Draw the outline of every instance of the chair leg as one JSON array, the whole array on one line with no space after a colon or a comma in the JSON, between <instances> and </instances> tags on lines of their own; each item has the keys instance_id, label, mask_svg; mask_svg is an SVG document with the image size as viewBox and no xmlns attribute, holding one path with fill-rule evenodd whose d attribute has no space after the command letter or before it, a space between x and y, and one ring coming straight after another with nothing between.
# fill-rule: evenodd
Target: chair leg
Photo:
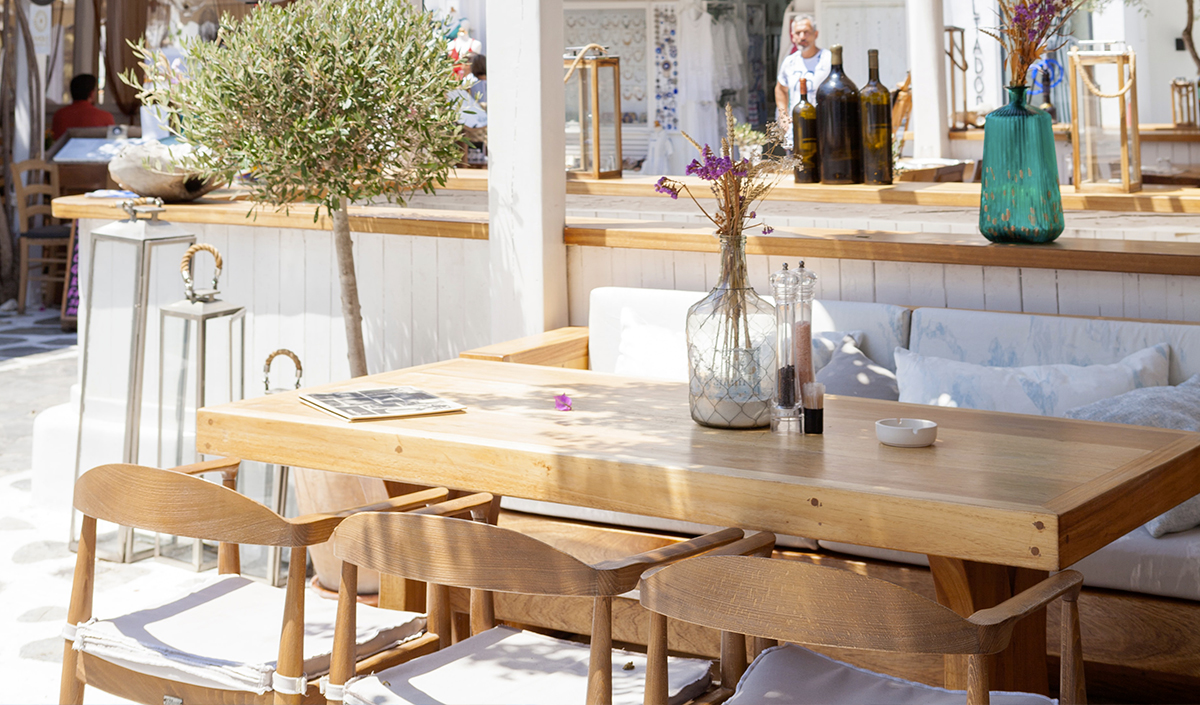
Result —
<instances>
[{"instance_id":1,"label":"chair leg","mask_svg":"<svg viewBox=\"0 0 1200 705\"><path fill-rule=\"evenodd\" d=\"M669 694L667 657L668 645L667 616L656 612L651 612L648 643L646 680L644 696L644 705L659 705L667 702Z\"/></svg>"},{"instance_id":2,"label":"chair leg","mask_svg":"<svg viewBox=\"0 0 1200 705\"><path fill-rule=\"evenodd\" d=\"M292 547L288 581L285 596L284 620L280 638L279 654L276 671L279 675L292 678L300 678L303 670L303 646L305 617L304 604L306 585L306 574L307 552L306 547ZM274 705L299 705L303 702L304 694L281 693L277 688L274 695Z\"/></svg>"},{"instance_id":3,"label":"chair leg","mask_svg":"<svg viewBox=\"0 0 1200 705\"><path fill-rule=\"evenodd\" d=\"M329 677L329 684L337 686L343 686L355 674L355 649L357 593L357 566L348 562L343 562L334 640ZM340 703L342 698L327 697L327 703Z\"/></svg>"},{"instance_id":4,"label":"chair leg","mask_svg":"<svg viewBox=\"0 0 1200 705\"><path fill-rule=\"evenodd\" d=\"M586 705L612 705L612 596L597 596L594 600Z\"/></svg>"},{"instance_id":5,"label":"chair leg","mask_svg":"<svg viewBox=\"0 0 1200 705\"><path fill-rule=\"evenodd\" d=\"M967 672L967 705L990 705L990 682L991 656L984 654L973 654L968 657Z\"/></svg>"},{"instance_id":6,"label":"chair leg","mask_svg":"<svg viewBox=\"0 0 1200 705\"><path fill-rule=\"evenodd\" d=\"M1084 673L1084 662L1082 650L1077 596L1067 595L1063 597L1063 609L1061 629L1060 678L1060 702L1064 705L1084 705L1087 701Z\"/></svg>"},{"instance_id":7,"label":"chair leg","mask_svg":"<svg viewBox=\"0 0 1200 705\"><path fill-rule=\"evenodd\" d=\"M722 683L722 687L732 689L736 687L747 667L746 637L744 635L730 632L721 632L721 649L720 668Z\"/></svg>"},{"instance_id":8,"label":"chair leg","mask_svg":"<svg viewBox=\"0 0 1200 705\"><path fill-rule=\"evenodd\" d=\"M96 519L85 515L81 524L81 532L77 550L77 558L67 620L70 624L76 625L91 618L93 596L95 544L96 540ZM60 684L60 703L69 704L79 704L83 703L84 683L79 679L77 671L80 652L74 650L72 641L64 640L63 666Z\"/></svg>"},{"instance_id":9,"label":"chair leg","mask_svg":"<svg viewBox=\"0 0 1200 705\"><path fill-rule=\"evenodd\" d=\"M19 276L17 303L17 314L24 314L26 305L26 291L28 287L29 255L29 242L21 238L19 250Z\"/></svg>"}]
</instances>

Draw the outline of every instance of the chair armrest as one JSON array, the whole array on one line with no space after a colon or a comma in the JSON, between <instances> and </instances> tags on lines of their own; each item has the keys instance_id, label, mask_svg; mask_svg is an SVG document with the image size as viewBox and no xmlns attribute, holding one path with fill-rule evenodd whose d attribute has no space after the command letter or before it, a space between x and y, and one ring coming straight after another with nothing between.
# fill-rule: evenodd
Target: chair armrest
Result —
<instances>
[{"instance_id":1,"label":"chair armrest","mask_svg":"<svg viewBox=\"0 0 1200 705\"><path fill-rule=\"evenodd\" d=\"M685 541L658 548L625 558L601 562L592 566L598 570L610 571L616 575L616 595L634 589L643 573L652 568L699 554L742 540L745 534L741 529L727 528Z\"/></svg>"},{"instance_id":2,"label":"chair armrest","mask_svg":"<svg viewBox=\"0 0 1200 705\"><path fill-rule=\"evenodd\" d=\"M582 369L588 369L588 327L566 327L514 340L477 348L460 353L460 358L474 359Z\"/></svg>"},{"instance_id":3,"label":"chair armrest","mask_svg":"<svg viewBox=\"0 0 1200 705\"><path fill-rule=\"evenodd\" d=\"M775 534L768 532L757 532L742 539L705 553L704 556L735 555L767 557L771 557L776 541Z\"/></svg>"},{"instance_id":4,"label":"chair armrest","mask_svg":"<svg viewBox=\"0 0 1200 705\"><path fill-rule=\"evenodd\" d=\"M341 510L335 513L317 513L309 514L286 520L303 531L305 545L313 545L327 541L336 527L346 518L354 514L368 511L385 512L419 510L439 501L448 495L448 490L441 488L432 488L388 499L382 502Z\"/></svg>"},{"instance_id":5,"label":"chair armrest","mask_svg":"<svg viewBox=\"0 0 1200 705\"><path fill-rule=\"evenodd\" d=\"M1050 602L1065 595L1073 599L1078 596L1083 582L1082 574L1073 570L1066 570L1058 573L993 607L980 610L972 614L968 619L971 623L984 627L1004 626L1015 622L1046 606Z\"/></svg>"},{"instance_id":6,"label":"chair armrest","mask_svg":"<svg viewBox=\"0 0 1200 705\"><path fill-rule=\"evenodd\" d=\"M455 517L488 510L493 502L493 495L486 493L477 493L441 502L413 511L414 514L423 514L439 516Z\"/></svg>"},{"instance_id":7,"label":"chair armrest","mask_svg":"<svg viewBox=\"0 0 1200 705\"><path fill-rule=\"evenodd\" d=\"M231 472L235 477L240 465L240 459L234 458L220 458L212 460L171 468L174 471L189 475L195 475L210 472L222 471L223 472Z\"/></svg>"}]
</instances>

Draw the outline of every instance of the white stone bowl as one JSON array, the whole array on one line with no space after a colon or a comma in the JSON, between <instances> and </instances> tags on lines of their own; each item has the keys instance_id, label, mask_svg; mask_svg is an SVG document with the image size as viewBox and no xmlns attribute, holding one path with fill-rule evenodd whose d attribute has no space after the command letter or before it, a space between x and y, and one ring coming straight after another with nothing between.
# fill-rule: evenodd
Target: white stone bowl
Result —
<instances>
[{"instance_id":1,"label":"white stone bowl","mask_svg":"<svg viewBox=\"0 0 1200 705\"><path fill-rule=\"evenodd\" d=\"M879 441L886 445L900 447L925 447L934 443L937 436L937 423L928 420L905 418L880 419L876 423L876 434Z\"/></svg>"}]
</instances>

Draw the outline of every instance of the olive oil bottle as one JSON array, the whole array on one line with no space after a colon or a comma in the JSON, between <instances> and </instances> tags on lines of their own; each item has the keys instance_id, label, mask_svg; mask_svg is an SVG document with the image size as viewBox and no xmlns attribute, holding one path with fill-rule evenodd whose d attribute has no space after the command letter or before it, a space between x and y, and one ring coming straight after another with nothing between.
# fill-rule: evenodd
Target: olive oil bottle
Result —
<instances>
[{"instance_id":1,"label":"olive oil bottle","mask_svg":"<svg viewBox=\"0 0 1200 705\"><path fill-rule=\"evenodd\" d=\"M820 167L818 149L817 118L816 108L808 99L808 80L803 77L800 81L800 99L792 113L793 145L794 154L800 161L800 166L794 170L794 182L799 183L820 183Z\"/></svg>"},{"instance_id":2,"label":"olive oil bottle","mask_svg":"<svg viewBox=\"0 0 1200 705\"><path fill-rule=\"evenodd\" d=\"M873 185L887 185L893 183L893 165L891 119L891 93L879 82L878 51L872 48L868 53L869 69L869 79L861 92L861 98L863 129L863 174L865 183Z\"/></svg>"},{"instance_id":3,"label":"olive oil bottle","mask_svg":"<svg viewBox=\"0 0 1200 705\"><path fill-rule=\"evenodd\" d=\"M817 122L819 138L820 173L821 184L854 184L863 182L861 108L859 91L853 81L843 71L842 45L834 45L831 49L831 72L816 93Z\"/></svg>"}]
</instances>

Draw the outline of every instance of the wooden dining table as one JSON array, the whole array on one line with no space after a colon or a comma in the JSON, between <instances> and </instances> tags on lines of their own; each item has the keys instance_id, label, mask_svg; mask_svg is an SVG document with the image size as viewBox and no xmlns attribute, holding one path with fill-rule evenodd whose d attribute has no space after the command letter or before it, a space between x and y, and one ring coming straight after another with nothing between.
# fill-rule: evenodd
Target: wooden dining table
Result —
<instances>
[{"instance_id":1,"label":"wooden dining table","mask_svg":"<svg viewBox=\"0 0 1200 705\"><path fill-rule=\"evenodd\" d=\"M939 601L963 615L995 605L1057 570L1063 569L1200 491L1200 434L1138 427L844 397L826 397L822 435L780 436L765 430L734 431L701 427L690 419L685 384L542 366L459 359L201 409L197 415L197 449L202 453L646 515L927 554ZM352 423L299 402L299 393L411 385L466 405L464 413ZM996 657L993 688L1047 692L1045 613L1019 625L1009 649ZM875 421L895 417L927 418L939 424L936 444L922 448L889 447L876 440ZM965 659L947 656L946 686L965 688ZM571 411L556 410L556 395L571 397Z\"/></svg>"}]
</instances>

